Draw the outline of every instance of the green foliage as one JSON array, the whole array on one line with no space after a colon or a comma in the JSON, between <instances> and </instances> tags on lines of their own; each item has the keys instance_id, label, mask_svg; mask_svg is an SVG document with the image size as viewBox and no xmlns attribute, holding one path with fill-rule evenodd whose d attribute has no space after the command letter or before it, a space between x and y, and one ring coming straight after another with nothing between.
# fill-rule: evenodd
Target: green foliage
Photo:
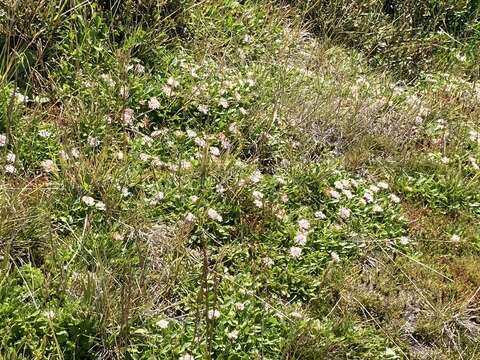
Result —
<instances>
[{"instance_id":1,"label":"green foliage","mask_svg":"<svg viewBox=\"0 0 480 360\"><path fill-rule=\"evenodd\" d=\"M0 5L1 76L0 98L0 358L53 359L385 359L420 358L424 353L476 358L478 329L476 306L479 204L479 87L468 78L475 78L478 23L475 2L433 1L429 2L395 1L391 10L381 1L289 1L290 5L261 1L41 1ZM456 66L447 73L439 73L454 58ZM413 83L395 82L399 75L412 79ZM317 31L311 34L304 27L309 20Z\"/></svg>"}]
</instances>

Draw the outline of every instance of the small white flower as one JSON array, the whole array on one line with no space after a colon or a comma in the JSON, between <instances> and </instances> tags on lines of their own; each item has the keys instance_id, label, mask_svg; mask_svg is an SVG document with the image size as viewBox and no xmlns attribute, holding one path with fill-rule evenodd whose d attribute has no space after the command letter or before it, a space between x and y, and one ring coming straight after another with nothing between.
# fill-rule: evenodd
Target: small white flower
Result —
<instances>
[{"instance_id":1,"label":"small white flower","mask_svg":"<svg viewBox=\"0 0 480 360\"><path fill-rule=\"evenodd\" d=\"M304 232L301 232L297 233L294 240L297 245L304 246L306 244L307 240L307 234L303 233Z\"/></svg>"},{"instance_id":2,"label":"small white flower","mask_svg":"<svg viewBox=\"0 0 480 360\"><path fill-rule=\"evenodd\" d=\"M145 67L143 65L139 64L135 64L133 68L136 73L140 75L144 73L145 69Z\"/></svg>"},{"instance_id":3,"label":"small white flower","mask_svg":"<svg viewBox=\"0 0 480 360\"><path fill-rule=\"evenodd\" d=\"M237 302L235 305L235 309L238 311L243 311L245 308L245 304L243 303Z\"/></svg>"},{"instance_id":4,"label":"small white flower","mask_svg":"<svg viewBox=\"0 0 480 360\"><path fill-rule=\"evenodd\" d=\"M6 134L2 133L0 135L0 147L4 147L7 143L7 138Z\"/></svg>"},{"instance_id":5,"label":"small white flower","mask_svg":"<svg viewBox=\"0 0 480 360\"><path fill-rule=\"evenodd\" d=\"M118 151L116 154L116 158L121 161L122 160L124 159L124 153L122 151Z\"/></svg>"},{"instance_id":6,"label":"small white flower","mask_svg":"<svg viewBox=\"0 0 480 360\"><path fill-rule=\"evenodd\" d=\"M199 199L199 197L195 195L193 195L190 197L190 201L193 203L196 203Z\"/></svg>"},{"instance_id":7,"label":"small white flower","mask_svg":"<svg viewBox=\"0 0 480 360\"><path fill-rule=\"evenodd\" d=\"M314 214L315 218L320 219L318 220L322 220L326 219L326 215L321 211L316 211Z\"/></svg>"},{"instance_id":8,"label":"small white flower","mask_svg":"<svg viewBox=\"0 0 480 360\"><path fill-rule=\"evenodd\" d=\"M14 163L16 159L16 155L13 153L9 152L6 157L7 162L12 163Z\"/></svg>"},{"instance_id":9,"label":"small white flower","mask_svg":"<svg viewBox=\"0 0 480 360\"><path fill-rule=\"evenodd\" d=\"M213 220L218 222L222 222L223 220L222 216L215 210L211 208L210 207L207 211L207 214L209 218Z\"/></svg>"},{"instance_id":10,"label":"small white flower","mask_svg":"<svg viewBox=\"0 0 480 360\"><path fill-rule=\"evenodd\" d=\"M334 183L334 187L339 190L343 190L344 189L344 185L342 181L335 181Z\"/></svg>"},{"instance_id":11,"label":"small white flower","mask_svg":"<svg viewBox=\"0 0 480 360\"><path fill-rule=\"evenodd\" d=\"M245 34L243 40L243 42L247 44L252 42L252 38L253 40L252 36L251 36L247 34Z\"/></svg>"},{"instance_id":12,"label":"small white flower","mask_svg":"<svg viewBox=\"0 0 480 360\"><path fill-rule=\"evenodd\" d=\"M107 210L106 209L106 205L101 201L97 201L95 204L95 206L98 210L103 211Z\"/></svg>"},{"instance_id":13,"label":"small white flower","mask_svg":"<svg viewBox=\"0 0 480 360\"><path fill-rule=\"evenodd\" d=\"M162 88L162 90L166 96L171 97L175 95L175 93L172 87L168 86L169 85L164 85Z\"/></svg>"},{"instance_id":14,"label":"small white flower","mask_svg":"<svg viewBox=\"0 0 480 360\"><path fill-rule=\"evenodd\" d=\"M71 158L70 157L66 151L62 150L60 151L59 152L59 156L63 161L67 161Z\"/></svg>"},{"instance_id":15,"label":"small white flower","mask_svg":"<svg viewBox=\"0 0 480 360\"><path fill-rule=\"evenodd\" d=\"M341 197L340 193L333 189L332 188L329 192L329 194L332 198L336 199L340 199Z\"/></svg>"},{"instance_id":16,"label":"small white flower","mask_svg":"<svg viewBox=\"0 0 480 360\"><path fill-rule=\"evenodd\" d=\"M100 144L100 142L98 138L97 137L89 136L88 135L87 141L90 146L95 147L99 146Z\"/></svg>"},{"instance_id":17,"label":"small white flower","mask_svg":"<svg viewBox=\"0 0 480 360\"><path fill-rule=\"evenodd\" d=\"M122 122L127 126L132 126L133 124L134 114L134 110L130 108L126 108L123 112L122 117Z\"/></svg>"},{"instance_id":18,"label":"small white flower","mask_svg":"<svg viewBox=\"0 0 480 360\"><path fill-rule=\"evenodd\" d=\"M400 203L401 199L396 195L392 193L389 197L392 202L396 204Z\"/></svg>"},{"instance_id":19,"label":"small white flower","mask_svg":"<svg viewBox=\"0 0 480 360\"><path fill-rule=\"evenodd\" d=\"M238 338L239 334L240 333L236 330L234 330L228 333L227 334L227 338L230 340L236 340Z\"/></svg>"},{"instance_id":20,"label":"small white flower","mask_svg":"<svg viewBox=\"0 0 480 360\"><path fill-rule=\"evenodd\" d=\"M168 328L169 324L169 321L164 319L162 319L157 322L156 323L156 324L159 328L164 329Z\"/></svg>"},{"instance_id":21,"label":"small white flower","mask_svg":"<svg viewBox=\"0 0 480 360\"><path fill-rule=\"evenodd\" d=\"M167 84L173 88L175 88L179 86L180 84L179 82L172 77L171 77L167 80Z\"/></svg>"},{"instance_id":22,"label":"small white flower","mask_svg":"<svg viewBox=\"0 0 480 360\"><path fill-rule=\"evenodd\" d=\"M195 360L195 359L192 355L188 354L185 354L181 356L181 358L180 356L178 360Z\"/></svg>"},{"instance_id":23,"label":"small white flower","mask_svg":"<svg viewBox=\"0 0 480 360\"><path fill-rule=\"evenodd\" d=\"M139 159L144 162L147 162L151 157L151 156L145 153L141 153L139 156Z\"/></svg>"},{"instance_id":24,"label":"small white flower","mask_svg":"<svg viewBox=\"0 0 480 360\"><path fill-rule=\"evenodd\" d=\"M283 203L287 203L289 199L287 194L282 194L281 196L281 200Z\"/></svg>"},{"instance_id":25,"label":"small white flower","mask_svg":"<svg viewBox=\"0 0 480 360\"><path fill-rule=\"evenodd\" d=\"M149 204L153 206L157 205L158 203L159 202L163 200L165 195L164 194L163 192L159 191L150 199Z\"/></svg>"},{"instance_id":26,"label":"small white flower","mask_svg":"<svg viewBox=\"0 0 480 360\"><path fill-rule=\"evenodd\" d=\"M381 213L383 212L383 208L380 205L376 204L375 204L372 209L373 212L376 213Z\"/></svg>"},{"instance_id":27,"label":"small white flower","mask_svg":"<svg viewBox=\"0 0 480 360\"><path fill-rule=\"evenodd\" d=\"M290 256L294 258L297 258L301 256L302 252L302 248L293 246L289 250Z\"/></svg>"},{"instance_id":28,"label":"small white flower","mask_svg":"<svg viewBox=\"0 0 480 360\"><path fill-rule=\"evenodd\" d=\"M228 128L229 131L234 134L238 134L239 133L238 126L236 122L234 122L230 124Z\"/></svg>"},{"instance_id":29,"label":"small white flower","mask_svg":"<svg viewBox=\"0 0 480 360\"><path fill-rule=\"evenodd\" d=\"M378 183L377 182L377 187L378 187L385 190L389 189L389 184L383 181L382 181Z\"/></svg>"},{"instance_id":30,"label":"small white flower","mask_svg":"<svg viewBox=\"0 0 480 360\"><path fill-rule=\"evenodd\" d=\"M49 311L45 311L44 314L47 319L52 320L55 318L55 312L52 310L47 310Z\"/></svg>"},{"instance_id":31,"label":"small white flower","mask_svg":"<svg viewBox=\"0 0 480 360\"><path fill-rule=\"evenodd\" d=\"M231 148L231 144L228 138L222 133L219 134L219 139L221 143L222 148L226 150Z\"/></svg>"},{"instance_id":32,"label":"small white flower","mask_svg":"<svg viewBox=\"0 0 480 360\"><path fill-rule=\"evenodd\" d=\"M95 199L92 197L88 196L84 196L81 198L82 202L83 202L88 206L94 206L95 204Z\"/></svg>"},{"instance_id":33,"label":"small white flower","mask_svg":"<svg viewBox=\"0 0 480 360\"><path fill-rule=\"evenodd\" d=\"M337 253L334 251L333 250L330 254L333 261L337 263L340 262L340 258L338 254L339 253Z\"/></svg>"},{"instance_id":34,"label":"small white flower","mask_svg":"<svg viewBox=\"0 0 480 360\"><path fill-rule=\"evenodd\" d=\"M367 192L366 190L363 196L363 199L367 202L365 203L370 203L374 201L374 198L373 193L367 190Z\"/></svg>"},{"instance_id":35,"label":"small white flower","mask_svg":"<svg viewBox=\"0 0 480 360\"><path fill-rule=\"evenodd\" d=\"M219 102L219 106L220 104L224 109L225 107L225 109L229 107L229 105L228 101L224 98L220 98Z\"/></svg>"},{"instance_id":36,"label":"small white flower","mask_svg":"<svg viewBox=\"0 0 480 360\"><path fill-rule=\"evenodd\" d=\"M52 160L48 159L43 161L42 161L40 165L41 165L44 171L48 173L53 171L54 167L54 162Z\"/></svg>"},{"instance_id":37,"label":"small white flower","mask_svg":"<svg viewBox=\"0 0 480 360\"><path fill-rule=\"evenodd\" d=\"M190 129L188 129L187 128L186 133L189 138L195 138L197 137L197 133L194 131Z\"/></svg>"},{"instance_id":38,"label":"small white flower","mask_svg":"<svg viewBox=\"0 0 480 360\"><path fill-rule=\"evenodd\" d=\"M217 184L215 189L217 193L222 194L224 193L226 189L225 189L223 185L219 184Z\"/></svg>"},{"instance_id":39,"label":"small white flower","mask_svg":"<svg viewBox=\"0 0 480 360\"><path fill-rule=\"evenodd\" d=\"M351 199L353 198L353 195L351 191L345 189L341 191L343 192L342 193L346 196L346 198L350 200Z\"/></svg>"},{"instance_id":40,"label":"small white flower","mask_svg":"<svg viewBox=\"0 0 480 360\"><path fill-rule=\"evenodd\" d=\"M80 155L80 153L78 149L77 148L73 148L70 152L73 158L78 159Z\"/></svg>"},{"instance_id":41,"label":"small white flower","mask_svg":"<svg viewBox=\"0 0 480 360\"><path fill-rule=\"evenodd\" d=\"M304 219L300 219L298 222L298 224L300 228L300 229L304 231L309 229L310 228L310 224L308 220Z\"/></svg>"},{"instance_id":42,"label":"small white flower","mask_svg":"<svg viewBox=\"0 0 480 360\"><path fill-rule=\"evenodd\" d=\"M113 240L118 241L122 241L124 240L124 236L121 234L117 232L115 232L112 236Z\"/></svg>"},{"instance_id":43,"label":"small white flower","mask_svg":"<svg viewBox=\"0 0 480 360\"><path fill-rule=\"evenodd\" d=\"M375 185L371 185L369 188L370 191L375 193L380 191L380 188L379 187Z\"/></svg>"},{"instance_id":44,"label":"small white flower","mask_svg":"<svg viewBox=\"0 0 480 360\"><path fill-rule=\"evenodd\" d=\"M200 104L197 108L199 112L204 114L207 115L209 111L209 110L208 106Z\"/></svg>"},{"instance_id":45,"label":"small white flower","mask_svg":"<svg viewBox=\"0 0 480 360\"><path fill-rule=\"evenodd\" d=\"M151 97L148 102L148 108L151 110L156 110L160 108L160 103L156 97Z\"/></svg>"},{"instance_id":46,"label":"small white flower","mask_svg":"<svg viewBox=\"0 0 480 360\"><path fill-rule=\"evenodd\" d=\"M242 107L241 107L238 109L239 111L242 115L246 115L247 113L246 109L245 109Z\"/></svg>"},{"instance_id":47,"label":"small white flower","mask_svg":"<svg viewBox=\"0 0 480 360\"><path fill-rule=\"evenodd\" d=\"M121 191L123 197L127 197L131 195L131 193L128 188L129 187L123 187L122 186Z\"/></svg>"},{"instance_id":48,"label":"small white flower","mask_svg":"<svg viewBox=\"0 0 480 360\"><path fill-rule=\"evenodd\" d=\"M190 223L194 222L195 218L195 216L190 212L188 212L185 217L185 221L186 221Z\"/></svg>"},{"instance_id":49,"label":"small white flower","mask_svg":"<svg viewBox=\"0 0 480 360\"><path fill-rule=\"evenodd\" d=\"M211 319L216 319L220 317L220 313L219 310L215 309L212 309L208 311L208 319L213 320Z\"/></svg>"},{"instance_id":50,"label":"small white flower","mask_svg":"<svg viewBox=\"0 0 480 360\"><path fill-rule=\"evenodd\" d=\"M403 236L399 238L400 244L403 245L407 245L411 242L410 238L406 236Z\"/></svg>"},{"instance_id":51,"label":"small white flower","mask_svg":"<svg viewBox=\"0 0 480 360\"><path fill-rule=\"evenodd\" d=\"M256 190L252 192L252 197L253 195L254 199L263 199L264 195L262 192Z\"/></svg>"},{"instance_id":52,"label":"small white flower","mask_svg":"<svg viewBox=\"0 0 480 360\"><path fill-rule=\"evenodd\" d=\"M448 164L450 161L451 160L447 157L445 156L441 158L441 162L444 164Z\"/></svg>"},{"instance_id":53,"label":"small white flower","mask_svg":"<svg viewBox=\"0 0 480 360\"><path fill-rule=\"evenodd\" d=\"M257 199L256 198L253 202L256 207L261 208L263 207L263 203L262 200Z\"/></svg>"},{"instance_id":54,"label":"small white flower","mask_svg":"<svg viewBox=\"0 0 480 360\"><path fill-rule=\"evenodd\" d=\"M455 234L451 236L451 241L454 242L459 242L461 239L459 235Z\"/></svg>"},{"instance_id":55,"label":"small white flower","mask_svg":"<svg viewBox=\"0 0 480 360\"><path fill-rule=\"evenodd\" d=\"M341 218L346 220L347 219L351 216L351 210L348 208L343 207L339 209L339 215Z\"/></svg>"},{"instance_id":56,"label":"small white flower","mask_svg":"<svg viewBox=\"0 0 480 360\"><path fill-rule=\"evenodd\" d=\"M43 138L47 138L51 136L51 132L47 130L43 129L44 130L39 130L38 135Z\"/></svg>"},{"instance_id":57,"label":"small white flower","mask_svg":"<svg viewBox=\"0 0 480 360\"><path fill-rule=\"evenodd\" d=\"M291 318L296 319L301 319L305 316L300 312L298 311L293 311L289 314Z\"/></svg>"},{"instance_id":58,"label":"small white flower","mask_svg":"<svg viewBox=\"0 0 480 360\"><path fill-rule=\"evenodd\" d=\"M16 169L14 165L10 164L6 164L4 168L6 173L10 174L14 174L16 173Z\"/></svg>"},{"instance_id":59,"label":"small white flower","mask_svg":"<svg viewBox=\"0 0 480 360\"><path fill-rule=\"evenodd\" d=\"M262 177L263 177L260 171L258 170L257 170L251 175L250 180L255 184L261 181Z\"/></svg>"},{"instance_id":60,"label":"small white flower","mask_svg":"<svg viewBox=\"0 0 480 360\"><path fill-rule=\"evenodd\" d=\"M129 89L127 85L122 85L120 88L119 93L122 98L127 99L129 96Z\"/></svg>"},{"instance_id":61,"label":"small white flower","mask_svg":"<svg viewBox=\"0 0 480 360\"><path fill-rule=\"evenodd\" d=\"M480 167L477 162L475 158L473 157L469 157L469 161L470 161L472 167L476 170L480 170Z\"/></svg>"},{"instance_id":62,"label":"small white flower","mask_svg":"<svg viewBox=\"0 0 480 360\"><path fill-rule=\"evenodd\" d=\"M262 260L263 265L269 268L274 265L274 261L269 257L264 257Z\"/></svg>"},{"instance_id":63,"label":"small white flower","mask_svg":"<svg viewBox=\"0 0 480 360\"><path fill-rule=\"evenodd\" d=\"M217 147L211 146L209 150L212 155L217 157L220 156L220 151Z\"/></svg>"},{"instance_id":64,"label":"small white flower","mask_svg":"<svg viewBox=\"0 0 480 360\"><path fill-rule=\"evenodd\" d=\"M204 147L207 145L206 141L204 139L197 137L194 140L195 144L198 146L203 148Z\"/></svg>"}]
</instances>

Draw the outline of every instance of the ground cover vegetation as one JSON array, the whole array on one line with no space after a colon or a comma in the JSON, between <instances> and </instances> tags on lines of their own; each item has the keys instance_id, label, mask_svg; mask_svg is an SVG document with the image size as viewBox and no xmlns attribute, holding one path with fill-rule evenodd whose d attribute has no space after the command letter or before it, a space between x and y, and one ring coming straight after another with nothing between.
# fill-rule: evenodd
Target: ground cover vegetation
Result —
<instances>
[{"instance_id":1,"label":"ground cover vegetation","mask_svg":"<svg viewBox=\"0 0 480 360\"><path fill-rule=\"evenodd\" d=\"M0 359L477 359L480 355L480 167L479 2L442 0L222 1L165 0L157 1L4 0L0 2Z\"/></svg>"}]
</instances>

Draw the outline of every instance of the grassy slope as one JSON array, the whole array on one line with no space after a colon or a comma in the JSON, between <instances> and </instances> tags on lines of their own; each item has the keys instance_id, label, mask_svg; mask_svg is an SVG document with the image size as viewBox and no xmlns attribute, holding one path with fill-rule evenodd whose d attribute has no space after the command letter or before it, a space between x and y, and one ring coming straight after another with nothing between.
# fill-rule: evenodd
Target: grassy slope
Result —
<instances>
[{"instance_id":1,"label":"grassy slope","mask_svg":"<svg viewBox=\"0 0 480 360\"><path fill-rule=\"evenodd\" d=\"M2 256L0 286L0 355L6 358L103 358L176 359L191 353L195 358L268 359L475 359L479 352L478 292L480 189L479 87L456 76L438 73L408 86L394 81L392 75L371 69L364 55L318 39L304 30L294 10L249 2L224 1L184 5L167 21L131 26L133 19L109 20L97 9L82 5L64 15L51 39L44 61L34 62L35 52L3 62L1 133L7 135L7 144L0 148L0 250ZM4 67L24 60L34 69L26 78L23 67ZM12 95L16 78L28 100Z\"/></svg>"}]
</instances>

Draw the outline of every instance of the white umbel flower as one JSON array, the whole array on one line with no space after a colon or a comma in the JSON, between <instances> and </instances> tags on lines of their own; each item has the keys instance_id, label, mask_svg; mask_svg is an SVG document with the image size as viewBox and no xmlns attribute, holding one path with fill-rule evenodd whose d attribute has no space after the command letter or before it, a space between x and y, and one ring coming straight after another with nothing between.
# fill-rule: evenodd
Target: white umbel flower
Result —
<instances>
[{"instance_id":1,"label":"white umbel flower","mask_svg":"<svg viewBox=\"0 0 480 360\"><path fill-rule=\"evenodd\" d=\"M342 219L346 220L346 219L350 218L351 214L351 210L348 208L343 207L339 209L339 215Z\"/></svg>"},{"instance_id":2,"label":"white umbel flower","mask_svg":"<svg viewBox=\"0 0 480 360\"><path fill-rule=\"evenodd\" d=\"M48 159L41 162L41 165L44 171L48 173L52 172L54 169L54 162L52 160Z\"/></svg>"},{"instance_id":3,"label":"white umbel flower","mask_svg":"<svg viewBox=\"0 0 480 360\"><path fill-rule=\"evenodd\" d=\"M215 309L210 309L212 310L209 310L207 315L210 320L219 318L220 317L220 313L219 310Z\"/></svg>"},{"instance_id":4,"label":"white umbel flower","mask_svg":"<svg viewBox=\"0 0 480 360\"><path fill-rule=\"evenodd\" d=\"M290 256L294 258L297 258L301 256L302 252L302 248L293 246L289 250Z\"/></svg>"},{"instance_id":5,"label":"white umbel flower","mask_svg":"<svg viewBox=\"0 0 480 360\"><path fill-rule=\"evenodd\" d=\"M92 197L88 196L84 196L81 198L82 202L83 202L88 206L94 206L95 204L95 199Z\"/></svg>"},{"instance_id":6,"label":"white umbel flower","mask_svg":"<svg viewBox=\"0 0 480 360\"><path fill-rule=\"evenodd\" d=\"M210 207L207 211L207 214L209 218L213 220L218 222L222 222L223 220L222 216L215 210L211 208Z\"/></svg>"},{"instance_id":7,"label":"white umbel flower","mask_svg":"<svg viewBox=\"0 0 480 360\"><path fill-rule=\"evenodd\" d=\"M305 231L309 229L310 228L310 224L308 220L304 219L300 219L298 222L299 228L303 231Z\"/></svg>"},{"instance_id":8,"label":"white umbel flower","mask_svg":"<svg viewBox=\"0 0 480 360\"><path fill-rule=\"evenodd\" d=\"M0 134L0 147L4 147L7 143L7 138L6 134L2 134L4 133Z\"/></svg>"},{"instance_id":9,"label":"white umbel flower","mask_svg":"<svg viewBox=\"0 0 480 360\"><path fill-rule=\"evenodd\" d=\"M151 97L148 102L148 108L151 110L156 110L160 108L160 104L159 100L155 97Z\"/></svg>"}]
</instances>

